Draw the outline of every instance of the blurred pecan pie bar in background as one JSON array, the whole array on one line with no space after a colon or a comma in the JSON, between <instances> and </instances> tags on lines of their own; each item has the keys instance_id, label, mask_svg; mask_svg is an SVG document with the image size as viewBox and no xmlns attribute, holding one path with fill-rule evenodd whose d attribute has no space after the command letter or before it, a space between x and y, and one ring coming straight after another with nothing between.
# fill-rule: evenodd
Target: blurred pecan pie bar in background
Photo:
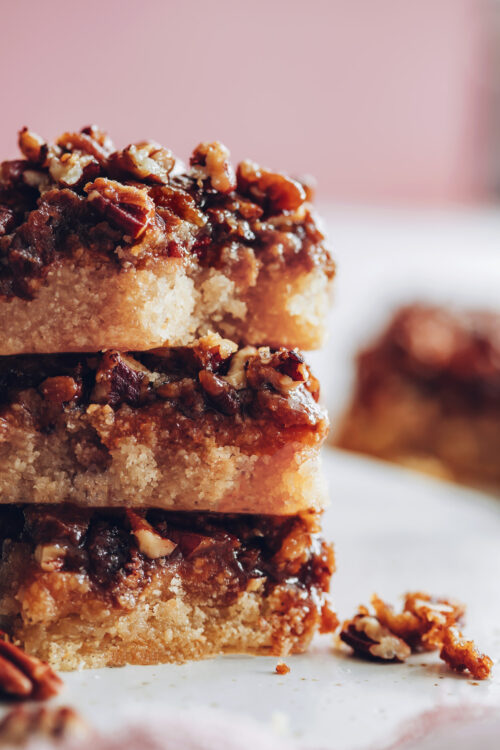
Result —
<instances>
[{"instance_id":1,"label":"blurred pecan pie bar in background","mask_svg":"<svg viewBox=\"0 0 500 750\"><path fill-rule=\"evenodd\" d=\"M328 418L318 401L319 385L297 350L246 347L238 349L237 344L210 333L191 346L125 354L113 349L100 354L23 355L0 358L0 503L30 502L55 503L67 502L95 506L122 505L138 507L156 506L168 509L287 514L324 506L326 499L321 473L319 452L328 430Z\"/></svg>"},{"instance_id":2,"label":"blurred pecan pie bar in background","mask_svg":"<svg viewBox=\"0 0 500 750\"><path fill-rule=\"evenodd\" d=\"M399 310L381 337L359 355L354 396L335 438L340 447L369 454L458 480L500 488L500 314L489 312L455 312L431 306L415 305Z\"/></svg>"},{"instance_id":3,"label":"blurred pecan pie bar in background","mask_svg":"<svg viewBox=\"0 0 500 750\"><path fill-rule=\"evenodd\" d=\"M106 135L94 126L75 133L65 133L52 145L24 128L18 139L24 159L3 162L0 167L0 345L1 354L20 353L147 349L164 345L185 345L211 329L242 343L314 348L322 343L334 265L312 209L310 189L298 181L244 161L233 171L227 149L220 143L202 143L194 151L187 169L169 151L155 143L143 142L117 151Z\"/></svg>"}]
</instances>

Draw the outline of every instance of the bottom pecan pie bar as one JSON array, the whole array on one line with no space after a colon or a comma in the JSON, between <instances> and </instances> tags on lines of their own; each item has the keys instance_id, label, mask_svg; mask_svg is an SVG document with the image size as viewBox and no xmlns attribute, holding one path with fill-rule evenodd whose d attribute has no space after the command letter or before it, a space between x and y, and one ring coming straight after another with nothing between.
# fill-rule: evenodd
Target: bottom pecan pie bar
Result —
<instances>
[{"instance_id":1,"label":"bottom pecan pie bar","mask_svg":"<svg viewBox=\"0 0 500 750\"><path fill-rule=\"evenodd\" d=\"M337 623L325 600L334 568L333 549L318 537L319 517L314 512L289 517L188 513L177 513L154 509L137 512L126 509L83 509L72 506L17 505L0 508L2 555L0 566L0 623L24 648L60 669L177 662L227 653L284 655L305 650L316 630L330 631Z\"/></svg>"}]
</instances>

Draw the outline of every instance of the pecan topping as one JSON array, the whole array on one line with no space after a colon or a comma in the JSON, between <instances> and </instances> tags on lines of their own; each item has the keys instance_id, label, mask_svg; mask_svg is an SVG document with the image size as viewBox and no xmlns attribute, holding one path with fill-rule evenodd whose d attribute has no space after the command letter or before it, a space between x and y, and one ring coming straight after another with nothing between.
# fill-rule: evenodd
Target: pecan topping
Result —
<instances>
[{"instance_id":1,"label":"pecan topping","mask_svg":"<svg viewBox=\"0 0 500 750\"><path fill-rule=\"evenodd\" d=\"M237 170L237 182L240 192L251 197L271 215L285 211L294 211L302 205L306 199L306 192L300 183L286 176L260 167L252 161L247 160L240 163Z\"/></svg>"},{"instance_id":2,"label":"pecan topping","mask_svg":"<svg viewBox=\"0 0 500 750\"><path fill-rule=\"evenodd\" d=\"M468 670L474 679L482 680L487 679L490 675L493 664L492 659L488 656L479 652L472 640L466 640L456 627L449 627L444 631L440 656L453 670L460 672Z\"/></svg>"},{"instance_id":3,"label":"pecan topping","mask_svg":"<svg viewBox=\"0 0 500 750\"><path fill-rule=\"evenodd\" d=\"M230 155L228 149L222 144L218 142L209 143L205 142L198 145L194 151L190 159L191 173L195 179L202 183L207 181L212 189L221 193L228 193L236 188L236 177L230 161Z\"/></svg>"},{"instance_id":4,"label":"pecan topping","mask_svg":"<svg viewBox=\"0 0 500 750\"><path fill-rule=\"evenodd\" d=\"M4 640L0 640L0 691L10 696L24 699L45 700L59 693L63 682L48 664L35 657L29 655L15 645Z\"/></svg>"},{"instance_id":5,"label":"pecan topping","mask_svg":"<svg viewBox=\"0 0 500 750\"><path fill-rule=\"evenodd\" d=\"M382 625L377 618L370 616L366 608L360 607L359 612L351 620L347 620L343 623L340 635L341 640L351 647L356 654L365 658L384 661L403 662L410 656L411 650L407 644Z\"/></svg>"},{"instance_id":6,"label":"pecan topping","mask_svg":"<svg viewBox=\"0 0 500 750\"><path fill-rule=\"evenodd\" d=\"M89 732L88 726L74 709L67 707L58 707L54 708L42 707L28 709L24 706L18 706L7 713L0 722L0 745L9 746L19 746L24 745L33 738L48 738L52 740L58 740L83 737Z\"/></svg>"},{"instance_id":7,"label":"pecan topping","mask_svg":"<svg viewBox=\"0 0 500 750\"><path fill-rule=\"evenodd\" d=\"M102 215L126 234L135 239L141 236L152 222L155 215L155 207L146 190L127 185L105 178L98 178L95 182L87 184L84 189L88 196L88 200Z\"/></svg>"},{"instance_id":8,"label":"pecan topping","mask_svg":"<svg viewBox=\"0 0 500 750\"><path fill-rule=\"evenodd\" d=\"M127 509L126 514L132 530L132 534L135 536L140 552L150 559L156 559L162 557L168 557L176 549L177 544L169 539L160 535L147 520L131 510Z\"/></svg>"},{"instance_id":9,"label":"pecan topping","mask_svg":"<svg viewBox=\"0 0 500 750\"><path fill-rule=\"evenodd\" d=\"M155 143L147 142L142 142L137 144L130 145L122 151L115 152L110 159L110 169L118 175L131 176L148 183L157 184L168 184L169 176L175 165L175 158L169 150Z\"/></svg>"},{"instance_id":10,"label":"pecan topping","mask_svg":"<svg viewBox=\"0 0 500 750\"><path fill-rule=\"evenodd\" d=\"M25 158L0 163L0 296L32 299L56 261L89 253L104 254L121 267L143 267L150 259L173 258L223 270L241 288L254 287L261 267L269 263L277 273L280 267L301 266L307 271L320 267L330 279L334 272L334 266L324 242L324 237L305 201L307 192L301 183L248 162L241 163L236 178L227 149L221 143L202 143L193 152L188 169L165 148L153 142L139 142L117 152L106 134L95 126L88 126L77 132L66 132L52 144L25 128L19 133L19 146ZM62 221L49 221L42 238L37 230L30 239L30 248L25 248L28 224L40 222L46 197L50 195L51 211L60 213ZM16 251L20 244L23 248L21 258ZM70 201L81 204L76 210Z\"/></svg>"}]
</instances>

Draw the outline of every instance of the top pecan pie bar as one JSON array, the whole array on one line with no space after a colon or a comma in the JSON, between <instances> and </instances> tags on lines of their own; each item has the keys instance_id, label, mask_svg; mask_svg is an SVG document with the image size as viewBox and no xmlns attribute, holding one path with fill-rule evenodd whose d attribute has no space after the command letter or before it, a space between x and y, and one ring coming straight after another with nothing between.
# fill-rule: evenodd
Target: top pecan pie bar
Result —
<instances>
[{"instance_id":1,"label":"top pecan pie bar","mask_svg":"<svg viewBox=\"0 0 500 750\"><path fill-rule=\"evenodd\" d=\"M196 148L186 169L168 150L148 141L117 150L105 134L93 126L76 133L65 133L52 145L24 128L18 140L24 159L3 162L0 167L0 354L99 350L112 347L124 350L146 349L161 345L184 345L211 329L242 343L316 348L322 341L330 285L335 267L311 208L311 189L301 182L244 161L233 171L227 149L219 143L203 143Z\"/></svg>"}]
</instances>

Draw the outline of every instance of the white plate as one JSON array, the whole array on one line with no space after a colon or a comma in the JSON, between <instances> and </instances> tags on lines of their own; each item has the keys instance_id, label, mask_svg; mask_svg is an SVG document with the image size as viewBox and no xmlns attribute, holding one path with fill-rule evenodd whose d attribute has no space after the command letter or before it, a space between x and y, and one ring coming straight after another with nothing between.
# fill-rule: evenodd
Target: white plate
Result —
<instances>
[{"instance_id":1,"label":"white plate","mask_svg":"<svg viewBox=\"0 0 500 750\"><path fill-rule=\"evenodd\" d=\"M227 713L255 720L290 741L305 747L337 748L387 747L411 726L413 731L426 734L429 726L442 723L443 744L431 747L447 747L446 737L457 731L457 719L469 719L477 706L498 706L500 699L500 674L476 686L466 677L452 674L434 655L416 655L405 665L380 665L361 661L333 652L331 637L318 637L309 654L286 658L291 671L286 677L274 674L275 658L228 657L180 666L130 667L68 674L65 678L67 688L58 702L74 705L96 726L123 724L123 715L150 710L188 718L189 731L204 738L204 743L188 746L211 748L203 721L231 721ZM393 467L329 450L325 454L325 466L330 483L332 504L324 519L325 536L335 541L339 569L333 580L334 601L341 617L349 617L359 603L367 602L373 591L390 600L413 588L462 598L468 605L467 633L474 637L481 648L494 657L500 655L500 502L480 494L430 479ZM233 729L244 724L233 723L227 734L243 741ZM482 750L491 746L482 737ZM429 711L425 721L418 718Z\"/></svg>"}]
</instances>

